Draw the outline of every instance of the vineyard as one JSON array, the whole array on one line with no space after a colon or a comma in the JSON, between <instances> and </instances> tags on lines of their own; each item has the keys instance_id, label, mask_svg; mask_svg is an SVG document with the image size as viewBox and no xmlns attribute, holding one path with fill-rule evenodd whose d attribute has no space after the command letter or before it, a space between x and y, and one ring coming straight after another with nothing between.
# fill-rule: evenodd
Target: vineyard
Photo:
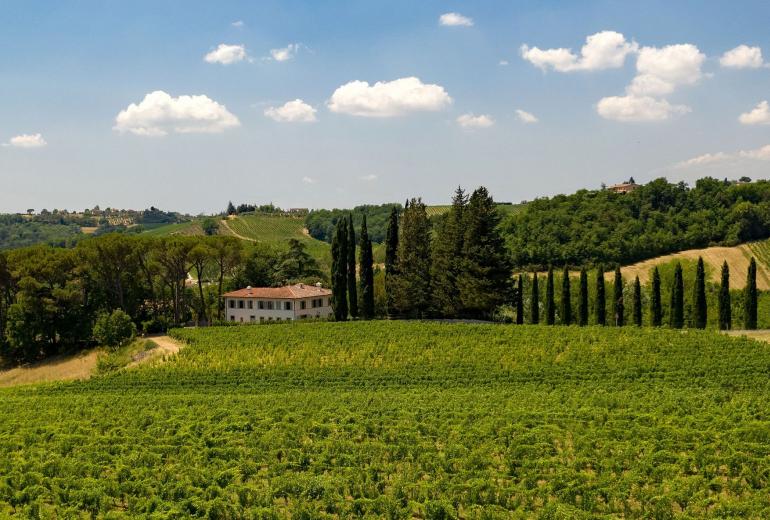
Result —
<instances>
[{"instance_id":1,"label":"vineyard","mask_svg":"<svg viewBox=\"0 0 770 520\"><path fill-rule=\"evenodd\" d=\"M173 332L190 345L164 364L123 371L81 382L0 390L0 516L47 518L292 518L590 518L598 516L637 518L770 517L770 345L701 331L601 328L550 328L542 327L406 322L358 322L226 327Z\"/></svg>"}]
</instances>

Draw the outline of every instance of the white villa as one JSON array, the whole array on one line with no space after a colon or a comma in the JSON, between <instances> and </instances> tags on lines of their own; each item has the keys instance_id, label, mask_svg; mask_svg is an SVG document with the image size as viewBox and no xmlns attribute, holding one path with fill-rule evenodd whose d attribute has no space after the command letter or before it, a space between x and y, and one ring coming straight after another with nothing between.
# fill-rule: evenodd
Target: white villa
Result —
<instances>
[{"instance_id":1,"label":"white villa","mask_svg":"<svg viewBox=\"0 0 770 520\"><path fill-rule=\"evenodd\" d=\"M331 291L319 285L296 284L282 287L264 287L256 288L248 287L223 294L227 321L246 323L258 322L291 320L313 318L325 318L332 315Z\"/></svg>"}]
</instances>

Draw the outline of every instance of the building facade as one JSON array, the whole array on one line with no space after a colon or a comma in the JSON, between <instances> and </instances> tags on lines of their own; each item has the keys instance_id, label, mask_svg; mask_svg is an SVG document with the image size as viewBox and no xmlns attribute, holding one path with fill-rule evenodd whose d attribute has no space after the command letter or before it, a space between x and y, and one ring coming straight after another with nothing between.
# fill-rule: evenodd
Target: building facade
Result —
<instances>
[{"instance_id":1,"label":"building facade","mask_svg":"<svg viewBox=\"0 0 770 520\"><path fill-rule=\"evenodd\" d=\"M331 302L332 295L331 291L319 285L296 284L282 287L267 287L255 288L249 287L223 294L226 319L231 322L242 323L253 323L271 321L278 321L327 318L333 314Z\"/></svg>"}]
</instances>

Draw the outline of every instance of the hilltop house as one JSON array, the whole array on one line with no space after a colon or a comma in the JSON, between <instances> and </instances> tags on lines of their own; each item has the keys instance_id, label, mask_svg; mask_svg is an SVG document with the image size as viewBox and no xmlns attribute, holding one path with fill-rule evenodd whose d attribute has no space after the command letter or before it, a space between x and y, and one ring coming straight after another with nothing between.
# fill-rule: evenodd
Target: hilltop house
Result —
<instances>
[{"instance_id":1,"label":"hilltop house","mask_svg":"<svg viewBox=\"0 0 770 520\"><path fill-rule=\"evenodd\" d=\"M331 296L333 292L322 287L320 283L315 285L300 284L279 287L262 287L256 288L248 287L223 294L225 307L226 319L231 322L247 323L252 322L279 321L313 318L325 318L332 315Z\"/></svg>"},{"instance_id":2,"label":"hilltop house","mask_svg":"<svg viewBox=\"0 0 770 520\"><path fill-rule=\"evenodd\" d=\"M633 177L627 182L621 183L609 186L608 189L613 192L616 193L624 194L632 192L641 186L633 181Z\"/></svg>"}]
</instances>

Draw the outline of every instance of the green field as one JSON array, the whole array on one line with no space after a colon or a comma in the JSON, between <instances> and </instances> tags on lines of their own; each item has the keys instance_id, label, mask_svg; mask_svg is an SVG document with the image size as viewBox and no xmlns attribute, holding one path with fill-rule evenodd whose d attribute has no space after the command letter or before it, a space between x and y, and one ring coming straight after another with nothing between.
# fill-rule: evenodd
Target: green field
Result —
<instances>
[{"instance_id":1,"label":"green field","mask_svg":"<svg viewBox=\"0 0 770 520\"><path fill-rule=\"evenodd\" d=\"M43 518L593 518L770 518L770 345L706 332L607 328L566 328L383 321L379 322L286 324L178 330L174 335L191 343L177 357L161 365L134 369L75 383L0 390L0 517Z\"/></svg>"}]
</instances>

